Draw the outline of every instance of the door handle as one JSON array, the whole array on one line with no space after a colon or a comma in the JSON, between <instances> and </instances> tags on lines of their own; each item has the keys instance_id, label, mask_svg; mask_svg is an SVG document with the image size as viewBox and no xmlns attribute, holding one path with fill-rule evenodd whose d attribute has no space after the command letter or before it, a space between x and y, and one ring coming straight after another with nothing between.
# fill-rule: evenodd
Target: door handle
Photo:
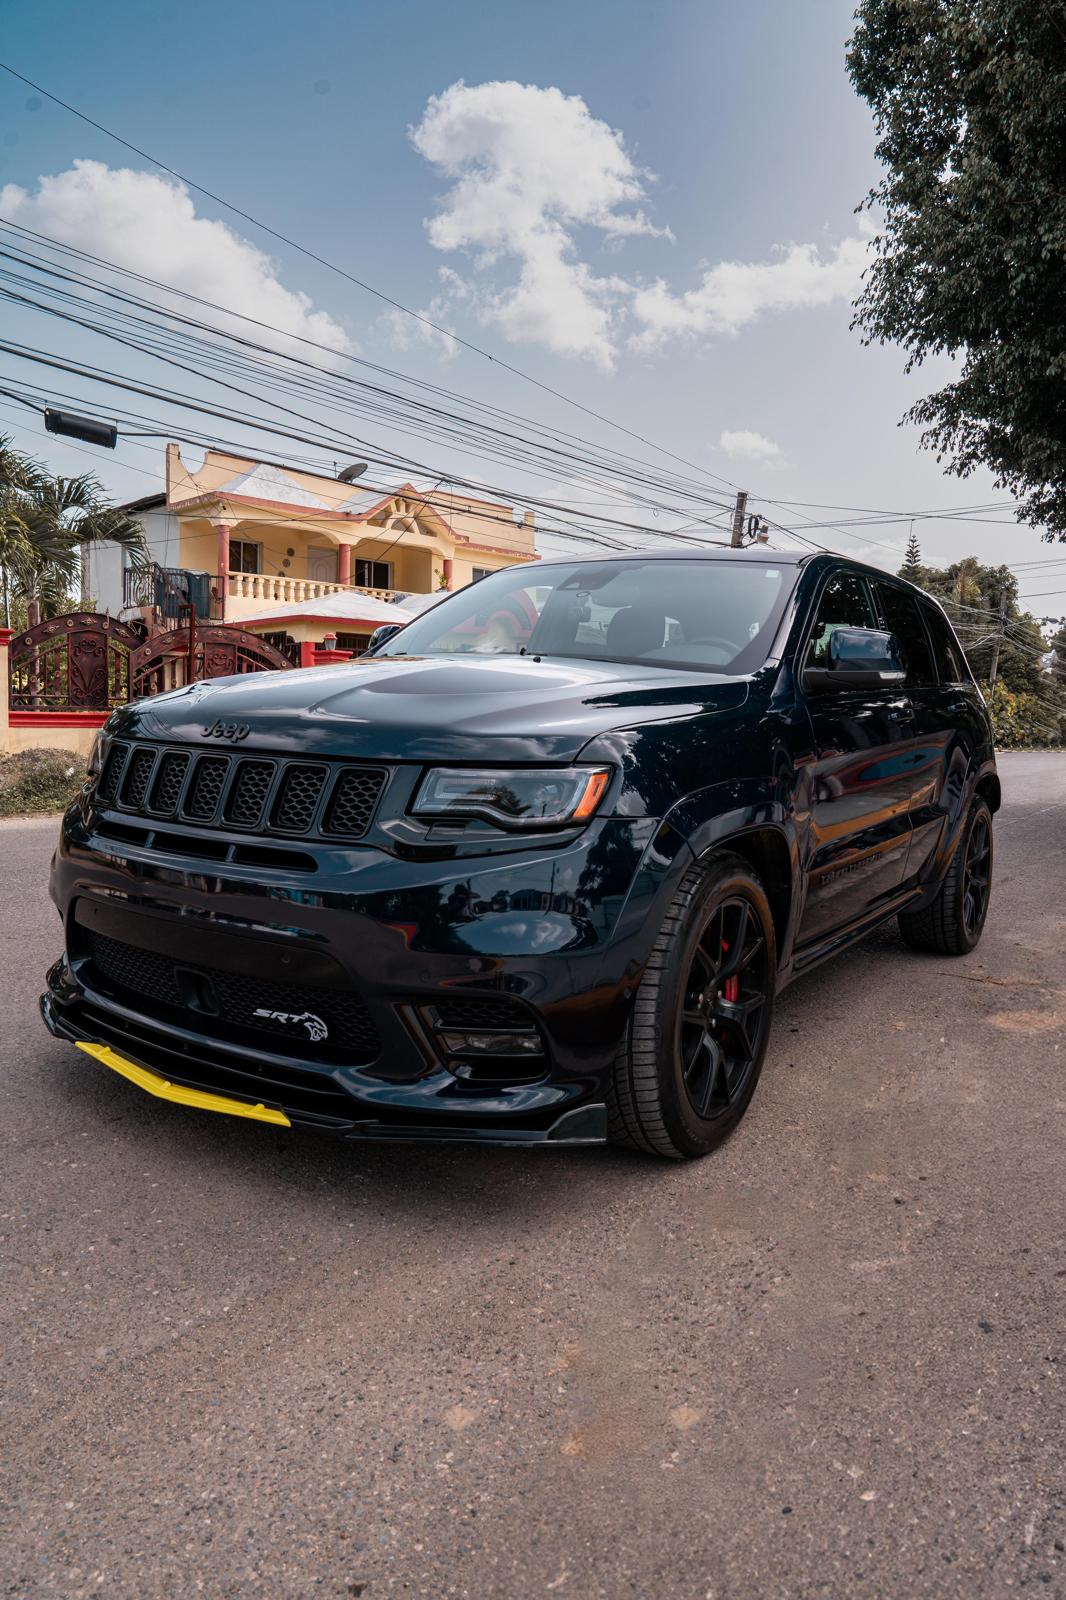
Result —
<instances>
[{"instance_id":1,"label":"door handle","mask_svg":"<svg viewBox=\"0 0 1066 1600\"><path fill-rule=\"evenodd\" d=\"M893 707L888 712L889 719L898 723L906 723L914 721L914 713L913 708L909 707Z\"/></svg>"}]
</instances>

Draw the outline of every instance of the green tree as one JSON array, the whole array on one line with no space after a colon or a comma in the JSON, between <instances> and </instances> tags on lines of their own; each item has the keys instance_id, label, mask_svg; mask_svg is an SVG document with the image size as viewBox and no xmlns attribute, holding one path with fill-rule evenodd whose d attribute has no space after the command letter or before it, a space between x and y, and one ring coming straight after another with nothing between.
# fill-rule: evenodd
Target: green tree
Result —
<instances>
[{"instance_id":1,"label":"green tree","mask_svg":"<svg viewBox=\"0 0 1066 1600\"><path fill-rule=\"evenodd\" d=\"M904 562L900 569L899 575L912 582L919 582L918 576L923 570L920 545L916 536L912 530L908 542Z\"/></svg>"},{"instance_id":2,"label":"green tree","mask_svg":"<svg viewBox=\"0 0 1066 1600\"><path fill-rule=\"evenodd\" d=\"M31 622L69 609L78 599L82 547L93 543L116 542L129 551L136 564L147 556L139 524L108 501L97 479L89 473L69 478L52 476L40 463L13 450L9 440L0 435L0 565L5 605L11 604Z\"/></svg>"},{"instance_id":3,"label":"green tree","mask_svg":"<svg viewBox=\"0 0 1066 1600\"><path fill-rule=\"evenodd\" d=\"M908 352L908 370L944 352L957 360L954 379L917 402L906 415L923 429L923 442L960 477L984 464L1021 501L1021 517L1046 529L1045 538L1066 540L1066 321L1062 314L1066 237L1066 10L1055 0L861 0L847 58L850 78L873 112L884 174L865 202L881 219L855 318L867 341L898 342Z\"/></svg>"},{"instance_id":4,"label":"green tree","mask_svg":"<svg viewBox=\"0 0 1066 1600\"><path fill-rule=\"evenodd\" d=\"M1007 566L985 566L972 556L943 569L920 567L915 577L903 567L899 571L940 601L953 624L975 677L984 685L990 681L994 650L998 641L997 677L1016 695L1039 695L1066 704L1066 680L1041 668L1040 659L1049 647L1039 626L1019 605L1017 578Z\"/></svg>"}]
</instances>

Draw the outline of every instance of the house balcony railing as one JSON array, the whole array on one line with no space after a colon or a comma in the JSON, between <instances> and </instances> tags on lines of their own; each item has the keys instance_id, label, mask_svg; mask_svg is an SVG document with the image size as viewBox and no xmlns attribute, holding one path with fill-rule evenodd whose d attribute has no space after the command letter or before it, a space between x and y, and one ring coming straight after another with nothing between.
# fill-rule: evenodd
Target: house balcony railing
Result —
<instances>
[{"instance_id":1,"label":"house balcony railing","mask_svg":"<svg viewBox=\"0 0 1066 1600\"><path fill-rule=\"evenodd\" d=\"M289 603L323 598L336 593L350 593L366 595L385 601L391 600L397 593L406 592L385 588L375 588L281 575L257 574L230 571L227 575L227 592L230 598L259 601L265 604Z\"/></svg>"},{"instance_id":2,"label":"house balcony railing","mask_svg":"<svg viewBox=\"0 0 1066 1600\"><path fill-rule=\"evenodd\" d=\"M217 612L216 594L217 581L213 574L160 566L157 562L125 569L123 576L123 603L126 608L150 608L158 620L179 621L186 615L184 609L192 603L198 617L208 619Z\"/></svg>"}]
</instances>

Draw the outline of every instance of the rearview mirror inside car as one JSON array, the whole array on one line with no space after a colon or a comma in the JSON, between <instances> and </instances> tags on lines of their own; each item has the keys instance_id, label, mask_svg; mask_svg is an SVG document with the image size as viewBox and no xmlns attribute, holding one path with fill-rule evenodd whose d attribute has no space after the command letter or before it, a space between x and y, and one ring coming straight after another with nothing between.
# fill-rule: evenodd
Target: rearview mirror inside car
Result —
<instances>
[{"instance_id":1,"label":"rearview mirror inside car","mask_svg":"<svg viewBox=\"0 0 1066 1600\"><path fill-rule=\"evenodd\" d=\"M397 623L393 624L385 624L380 626L372 632L366 654L372 654L382 645L402 629L405 623Z\"/></svg>"},{"instance_id":2,"label":"rearview mirror inside car","mask_svg":"<svg viewBox=\"0 0 1066 1600\"><path fill-rule=\"evenodd\" d=\"M847 627L834 628L828 641L825 666L807 667L803 673L803 687L808 692L827 692L835 689L901 686L906 677L897 639L893 633L877 630Z\"/></svg>"}]
</instances>

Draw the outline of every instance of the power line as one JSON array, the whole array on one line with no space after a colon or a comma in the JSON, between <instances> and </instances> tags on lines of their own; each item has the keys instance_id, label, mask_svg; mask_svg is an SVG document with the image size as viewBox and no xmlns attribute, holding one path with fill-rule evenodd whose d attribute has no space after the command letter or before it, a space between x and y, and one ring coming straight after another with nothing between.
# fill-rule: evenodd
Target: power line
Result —
<instances>
[{"instance_id":1,"label":"power line","mask_svg":"<svg viewBox=\"0 0 1066 1600\"><path fill-rule=\"evenodd\" d=\"M246 375L247 361L252 359L257 391L260 395L264 382L268 387L280 385L287 393L292 390L294 379L287 366L294 359L286 353L274 351L254 341L236 337L226 330L214 328L151 302L120 294L113 289L99 284L99 280L71 277L67 274L56 274L53 264L48 263L44 269L68 282L86 283L112 297L183 325L211 335L213 339L236 343L239 348L239 357L226 357L223 370ZM728 502L715 501L704 486L690 487L686 479L657 480L640 464L613 454L593 458L591 463L598 472L608 474L608 480L589 479L618 498L651 508L656 515L664 499L663 492L715 506L724 512ZM23 295L13 295L18 301L40 311L72 321L97 333L188 370L189 363L176 360L177 349L171 333L145 321L143 317L121 312L109 313L120 318L124 332L116 332L114 324L101 324L86 315L76 316ZM482 424L477 424L474 445L476 453L483 453L486 438L494 456L523 461L529 470L545 475L543 466L531 465L545 458L545 444L539 444L533 452L527 448L521 436L508 432L485 435ZM298 392L305 393L307 380L313 382L316 388L327 385L327 392L333 393L339 380L347 386L356 382L349 378L339 378L336 373L300 358L296 363L306 374L297 373L295 380ZM455 425L467 426L468 419L433 407L428 410L418 402L415 414L421 415L423 431L428 419L434 431L454 442L461 437L455 433ZM184 333L180 337L190 341L197 365L192 370L200 377L205 363L219 361L217 345ZM567 448L560 457L556 471L568 472L578 467L586 477L589 458ZM46 289L98 317L102 310L96 301L74 296L68 292ZM620 475L630 483L657 489L657 498L651 501L636 489L615 481ZM391 405L400 398L393 392L372 385L372 393L388 400ZM371 441L358 439L359 448L373 453L375 449ZM717 526L717 516L696 519L710 526ZM309 421L305 412L292 413L288 406L281 409ZM19 259L6 251L0 251L0 257ZM398 415L393 408L390 418L395 426ZM547 434L547 439L559 439L556 432ZM165 292L169 292L169 285L156 284ZM543 432L537 424L530 424L534 431ZM130 328L136 325L136 336L130 336ZM574 441L594 450L586 441ZM149 336L146 331L150 326L156 330ZM0 271L0 278L14 276ZM365 390L367 385L355 384L358 389ZM216 308L228 316L226 308ZM441 424L446 424L446 432L441 432ZM12 291L0 290L11 297ZM160 344L160 338L165 336L165 342ZM416 403L404 401L405 406ZM268 358L265 364L259 357Z\"/></svg>"},{"instance_id":2,"label":"power line","mask_svg":"<svg viewBox=\"0 0 1066 1600\"><path fill-rule=\"evenodd\" d=\"M205 196L257 228L398 310L476 354L569 405L647 446L697 471L702 470L686 459L547 384L402 303L212 191L194 181L19 72L7 63L0 60L0 68L79 119L193 190ZM736 485L714 473L708 474L735 489Z\"/></svg>"}]
</instances>

